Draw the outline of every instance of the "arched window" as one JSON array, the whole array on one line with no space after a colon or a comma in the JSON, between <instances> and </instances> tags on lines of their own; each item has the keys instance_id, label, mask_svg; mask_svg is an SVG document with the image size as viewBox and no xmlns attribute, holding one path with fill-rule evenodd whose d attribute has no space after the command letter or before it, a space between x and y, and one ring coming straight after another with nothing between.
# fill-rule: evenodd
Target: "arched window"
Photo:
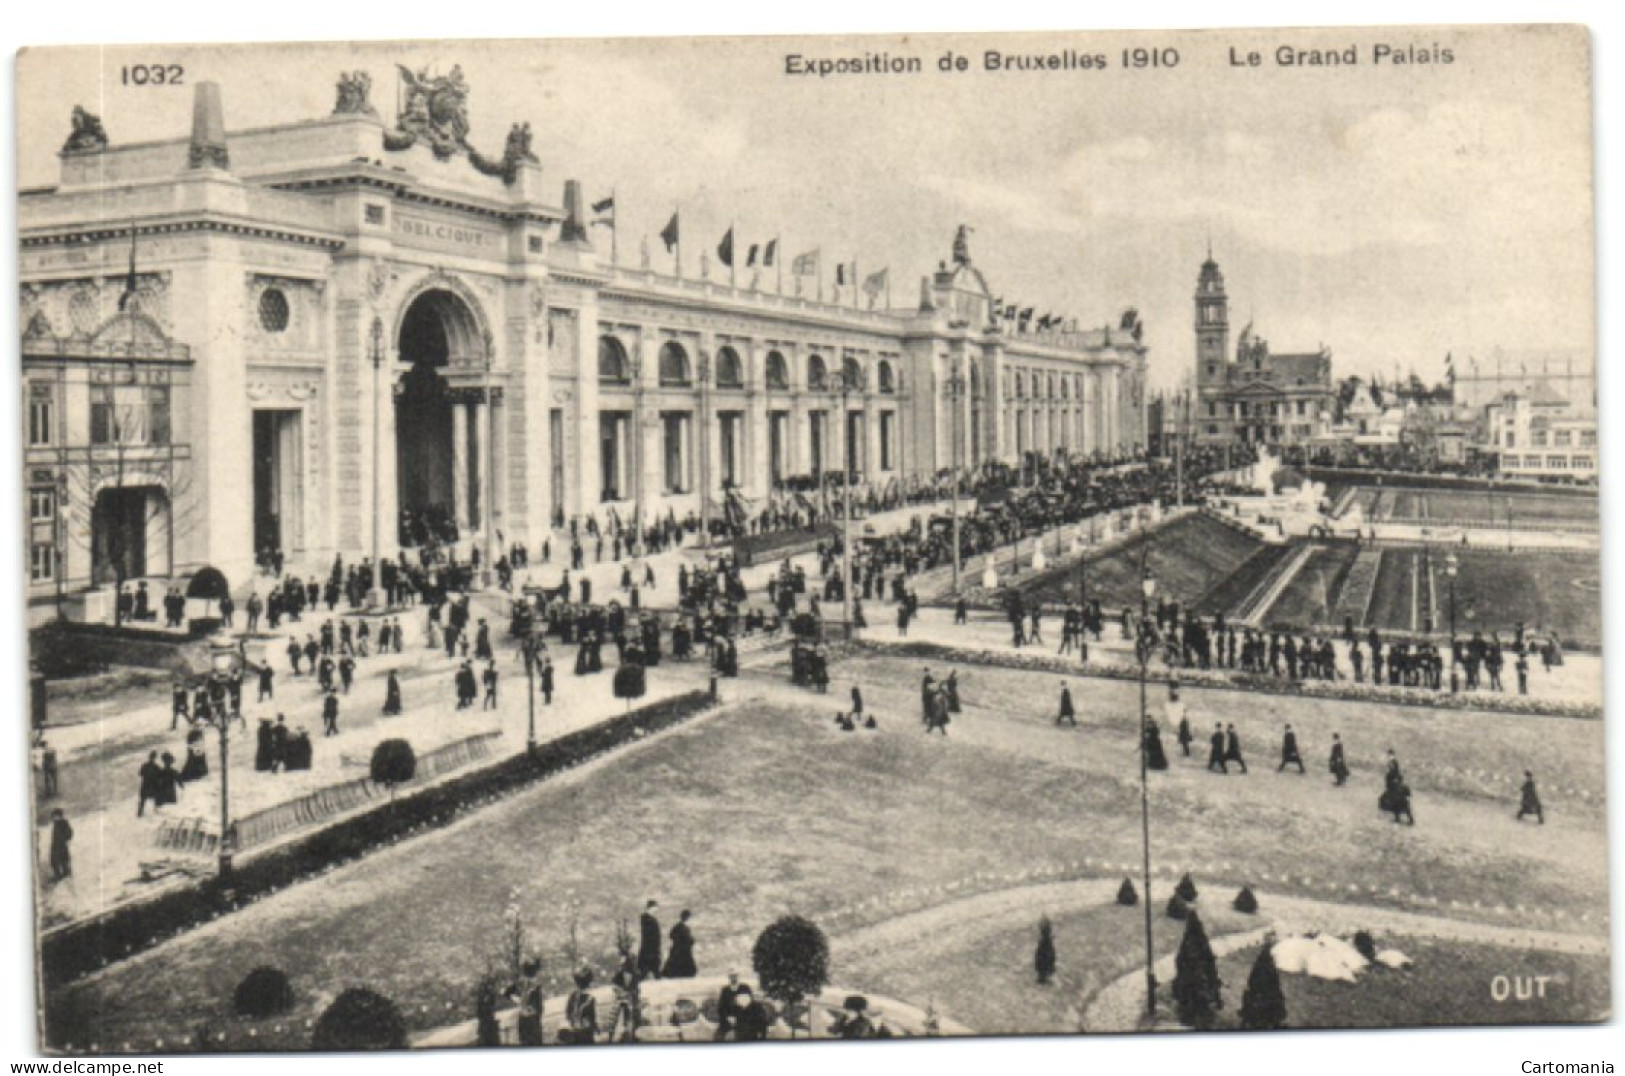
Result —
<instances>
[{"instance_id":1,"label":"arched window","mask_svg":"<svg viewBox=\"0 0 1625 1076\"><path fill-rule=\"evenodd\" d=\"M1056 382L1054 374L1049 374L1046 379L1046 398L1053 399L1056 395Z\"/></svg>"},{"instance_id":2,"label":"arched window","mask_svg":"<svg viewBox=\"0 0 1625 1076\"><path fill-rule=\"evenodd\" d=\"M675 342L668 342L663 345L659 354L659 383L664 386L687 386L690 382L689 364L686 353L682 347Z\"/></svg>"},{"instance_id":3,"label":"arched window","mask_svg":"<svg viewBox=\"0 0 1625 1076\"><path fill-rule=\"evenodd\" d=\"M890 394L895 392L896 388L892 364L887 360L881 360L877 367L877 379L879 391L884 394Z\"/></svg>"},{"instance_id":4,"label":"arched window","mask_svg":"<svg viewBox=\"0 0 1625 1076\"><path fill-rule=\"evenodd\" d=\"M808 358L807 379L807 385L810 390L819 391L825 390L828 386L828 378L826 362L820 355L814 354Z\"/></svg>"},{"instance_id":5,"label":"arched window","mask_svg":"<svg viewBox=\"0 0 1625 1076\"><path fill-rule=\"evenodd\" d=\"M1060 395L1062 400L1070 400L1070 380L1063 378L1060 384Z\"/></svg>"},{"instance_id":6,"label":"arched window","mask_svg":"<svg viewBox=\"0 0 1625 1076\"><path fill-rule=\"evenodd\" d=\"M605 335L600 338L598 353L598 372L599 380L604 383L625 384L630 382L630 366L624 346L613 336Z\"/></svg>"},{"instance_id":7,"label":"arched window","mask_svg":"<svg viewBox=\"0 0 1625 1076\"><path fill-rule=\"evenodd\" d=\"M856 359L850 356L843 357L842 366L843 376L849 389L853 391L858 391L863 387L864 383L863 369Z\"/></svg>"},{"instance_id":8,"label":"arched window","mask_svg":"<svg viewBox=\"0 0 1625 1076\"><path fill-rule=\"evenodd\" d=\"M973 360L969 363L968 376L971 396L976 397L982 395L983 389L979 364Z\"/></svg>"},{"instance_id":9,"label":"arched window","mask_svg":"<svg viewBox=\"0 0 1625 1076\"><path fill-rule=\"evenodd\" d=\"M730 346L724 346L716 353L716 387L721 388L743 388L743 377L742 364L738 353Z\"/></svg>"},{"instance_id":10,"label":"arched window","mask_svg":"<svg viewBox=\"0 0 1625 1076\"><path fill-rule=\"evenodd\" d=\"M789 378L787 362L782 354L776 350L767 353L765 369L765 378L767 386L770 390L788 391L789 387Z\"/></svg>"}]
</instances>

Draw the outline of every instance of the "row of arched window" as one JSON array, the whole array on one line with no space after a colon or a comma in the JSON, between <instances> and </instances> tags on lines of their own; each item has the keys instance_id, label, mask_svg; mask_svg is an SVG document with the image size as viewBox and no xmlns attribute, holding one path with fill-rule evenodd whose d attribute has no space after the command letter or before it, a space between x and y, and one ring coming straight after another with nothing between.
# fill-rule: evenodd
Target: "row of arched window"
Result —
<instances>
[{"instance_id":1,"label":"row of arched window","mask_svg":"<svg viewBox=\"0 0 1625 1076\"><path fill-rule=\"evenodd\" d=\"M631 362L624 345L613 335L604 335L599 339L598 374L601 383L611 385L631 384ZM688 387L694 384L694 372L686 349L677 341L667 341L660 349L658 360L658 383L664 387ZM745 382L743 360L735 348L725 345L717 349L713 368L714 386L719 389L743 389ZM769 391L791 391L790 363L779 350L771 350L765 356L763 379ZM809 391L826 391L832 388L828 362L815 352L806 359L804 387ZM892 362L883 358L876 364L873 389L884 395L897 392L897 378ZM848 355L843 361L844 374L857 392L869 388L862 364Z\"/></svg>"}]
</instances>

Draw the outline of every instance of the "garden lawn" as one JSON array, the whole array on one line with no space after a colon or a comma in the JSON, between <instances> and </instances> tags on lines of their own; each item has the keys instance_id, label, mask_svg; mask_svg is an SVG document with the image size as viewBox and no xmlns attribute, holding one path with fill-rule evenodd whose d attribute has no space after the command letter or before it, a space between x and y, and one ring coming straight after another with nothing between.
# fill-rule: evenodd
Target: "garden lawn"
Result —
<instances>
[{"instance_id":1,"label":"garden lawn","mask_svg":"<svg viewBox=\"0 0 1625 1076\"><path fill-rule=\"evenodd\" d=\"M1461 633L1499 631L1508 640L1521 620L1530 630L1555 629L1565 642L1594 646L1601 645L1601 617L1600 564L1596 553L1521 552L1515 553L1469 550L1458 551L1459 573L1457 581L1458 629ZM1441 620L1448 615L1448 593L1446 579L1438 579Z\"/></svg>"},{"instance_id":2,"label":"garden lawn","mask_svg":"<svg viewBox=\"0 0 1625 1076\"><path fill-rule=\"evenodd\" d=\"M1348 570L1358 552L1357 543L1340 542L1317 547L1308 560L1266 613L1264 619L1269 626L1303 630L1312 626L1330 624Z\"/></svg>"},{"instance_id":3,"label":"garden lawn","mask_svg":"<svg viewBox=\"0 0 1625 1076\"><path fill-rule=\"evenodd\" d=\"M563 985L570 920L578 919L580 957L608 967L617 920L633 921L647 898L660 899L663 924L691 907L701 973L749 967L749 944L772 918L792 910L818 919L874 896L916 889L922 907L948 898L939 888L977 874L1012 875L1058 861L1137 862L1140 841L1136 684L1074 680L1082 729L1055 728L1056 675L970 666L959 670L965 707L945 738L924 736L917 718L919 663L879 654L839 661L827 697L788 688L786 667L725 685L725 697L749 700L263 901L63 990L49 1001L52 1042L173 1042L207 1022L243 1034L226 1011L233 988L253 966L269 963L288 972L297 998L294 1023L313 1017L344 986L366 984L399 1001L413 1030L469 1018L472 985L498 946L506 906L517 906L556 994ZM1269 885L1315 896L1356 883L1449 898L1607 915L1606 845L1600 808L1549 788L1546 827L1516 824L1516 779L1525 765L1576 788L1603 789L1603 723L1459 713L1190 689L1186 695L1193 726L1235 721L1255 766L1250 777L1209 775L1164 735L1173 768L1152 776L1152 840L1159 866L1214 871L1197 879L1207 892L1270 876ZM972 940L950 961L926 946L915 961L870 967L832 934L832 979L845 987L909 994L959 977L971 983L1030 973L1032 916L1020 915L1006 942ZM1416 793L1417 827L1396 827L1375 811L1383 750L1397 748ZM1297 724L1310 775L1275 775L1269 759L1283 720ZM843 734L832 723L851 683L860 682L880 729ZM1348 788L1333 789L1322 768L1331 730L1342 730L1355 776ZM1489 783L1459 767L1506 775ZM1039 1022L1050 1029L1065 1011L1053 1010Z\"/></svg>"},{"instance_id":4,"label":"garden lawn","mask_svg":"<svg viewBox=\"0 0 1625 1076\"><path fill-rule=\"evenodd\" d=\"M1365 626L1374 626L1383 631L1413 632L1418 629L1413 613L1416 605L1416 577L1421 553L1416 549L1399 548L1386 550L1382 552L1371 604L1368 610Z\"/></svg>"}]
</instances>

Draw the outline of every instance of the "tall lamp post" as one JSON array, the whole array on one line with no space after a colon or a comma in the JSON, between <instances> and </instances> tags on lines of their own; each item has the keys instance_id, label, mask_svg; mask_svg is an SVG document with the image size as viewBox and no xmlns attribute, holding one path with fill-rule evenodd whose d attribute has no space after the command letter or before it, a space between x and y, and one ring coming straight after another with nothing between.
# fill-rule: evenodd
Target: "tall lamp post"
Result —
<instances>
[{"instance_id":1,"label":"tall lamp post","mask_svg":"<svg viewBox=\"0 0 1625 1076\"><path fill-rule=\"evenodd\" d=\"M844 633L850 638L852 619L851 540L851 488L853 471L849 433L848 400L853 391L861 391L861 370L844 362L833 376L831 391L840 401L840 426L838 435L841 439L843 468L842 527L842 612Z\"/></svg>"},{"instance_id":2,"label":"tall lamp post","mask_svg":"<svg viewBox=\"0 0 1625 1076\"><path fill-rule=\"evenodd\" d=\"M956 371L949 374L944 383L946 393L951 403L953 418L951 452L951 462L953 473L951 499L952 537L953 548L952 559L952 588L955 595L959 595L961 584L961 547L959 511L958 507L960 492L960 401L966 391L967 382L963 375Z\"/></svg>"},{"instance_id":3,"label":"tall lamp post","mask_svg":"<svg viewBox=\"0 0 1625 1076\"><path fill-rule=\"evenodd\" d=\"M527 679L527 712L528 720L527 743L527 753L533 757L536 753L537 745L535 714L535 675L540 656L541 642L538 635L533 613L521 644Z\"/></svg>"},{"instance_id":4,"label":"tall lamp post","mask_svg":"<svg viewBox=\"0 0 1625 1076\"><path fill-rule=\"evenodd\" d=\"M1151 642L1149 604L1156 590L1156 581L1149 573L1146 563L1146 543L1142 543L1141 552L1142 599L1140 644L1137 648L1140 666L1140 765L1144 906L1144 924L1146 992L1146 1016L1148 1024L1155 1020L1156 1012L1152 909L1147 740L1148 704L1147 700L1148 670L1152 647Z\"/></svg>"},{"instance_id":5,"label":"tall lamp post","mask_svg":"<svg viewBox=\"0 0 1625 1076\"><path fill-rule=\"evenodd\" d=\"M191 715L192 723L212 726L217 731L220 755L220 801L218 859L217 878L226 883L232 878L235 836L230 823L229 800L229 747L230 725L234 716L226 706L211 706L206 717L199 719L195 713ZM224 686L241 672L244 662L239 645L228 637L209 643L210 684Z\"/></svg>"},{"instance_id":6,"label":"tall lamp post","mask_svg":"<svg viewBox=\"0 0 1625 1076\"><path fill-rule=\"evenodd\" d=\"M1456 657L1457 650L1456 639L1456 579L1459 569L1459 562L1456 554L1452 552L1446 557L1446 573L1449 585L1449 624L1451 657L1450 676L1451 693L1456 693L1459 685Z\"/></svg>"},{"instance_id":7,"label":"tall lamp post","mask_svg":"<svg viewBox=\"0 0 1625 1076\"><path fill-rule=\"evenodd\" d=\"M372 418L372 584L367 599L368 608L382 609L385 603L381 580L381 484L380 477L381 441L381 370L384 354L383 339L385 329L380 318L374 317L370 334L370 356L374 374Z\"/></svg>"}]
</instances>

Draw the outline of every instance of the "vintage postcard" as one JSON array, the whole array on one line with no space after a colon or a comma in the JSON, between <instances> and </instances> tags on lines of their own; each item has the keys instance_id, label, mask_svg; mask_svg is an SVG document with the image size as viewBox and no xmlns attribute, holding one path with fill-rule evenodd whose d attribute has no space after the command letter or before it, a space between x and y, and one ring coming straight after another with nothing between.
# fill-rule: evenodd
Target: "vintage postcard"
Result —
<instances>
[{"instance_id":1,"label":"vintage postcard","mask_svg":"<svg viewBox=\"0 0 1625 1076\"><path fill-rule=\"evenodd\" d=\"M1586 1023L1611 1017L1598 500L1590 38L1584 27L1529 26L865 37L471 41L48 48L18 56L20 345L39 1047L67 1055L575 1045L1231 1029Z\"/></svg>"}]
</instances>

